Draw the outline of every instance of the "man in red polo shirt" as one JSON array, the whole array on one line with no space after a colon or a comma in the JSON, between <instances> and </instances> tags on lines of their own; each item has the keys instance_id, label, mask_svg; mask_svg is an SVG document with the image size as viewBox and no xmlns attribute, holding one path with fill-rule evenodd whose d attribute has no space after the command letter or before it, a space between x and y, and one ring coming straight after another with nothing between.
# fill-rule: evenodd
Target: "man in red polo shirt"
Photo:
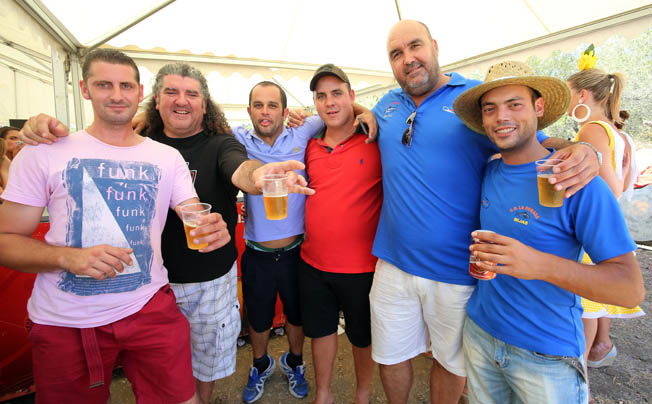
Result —
<instances>
[{"instance_id":1,"label":"man in red polo shirt","mask_svg":"<svg viewBox=\"0 0 652 404\"><path fill-rule=\"evenodd\" d=\"M347 337L352 344L357 383L356 403L368 403L373 367L371 355L371 338L369 297L376 260L371 251L382 203L381 164L377 143L365 143L367 137L359 126L356 131L353 107L355 94L345 73L335 65L327 64L317 69L310 83L316 109L325 124L325 128L318 137L310 140L306 152L306 170L311 186L317 192L307 198L305 213L306 238L301 248L301 259L298 276L305 335L312 338L312 350L317 390L315 404L329 404L334 400L330 390L332 370L337 350L337 331L340 308L344 313Z\"/></svg>"}]
</instances>

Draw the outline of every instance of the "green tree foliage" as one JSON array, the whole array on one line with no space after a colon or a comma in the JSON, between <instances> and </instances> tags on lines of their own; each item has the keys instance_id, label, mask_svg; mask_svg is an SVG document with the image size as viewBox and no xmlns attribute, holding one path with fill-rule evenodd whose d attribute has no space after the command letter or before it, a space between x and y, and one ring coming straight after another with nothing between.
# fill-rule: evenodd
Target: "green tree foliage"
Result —
<instances>
[{"instance_id":1,"label":"green tree foliage","mask_svg":"<svg viewBox=\"0 0 652 404\"><path fill-rule=\"evenodd\" d=\"M625 131L632 136L638 147L651 147L652 141L652 105L652 27L638 37L630 40L620 36L612 37L599 46L594 47L597 58L596 67L609 73L618 72L624 73L626 77L626 83L621 105L621 109L627 110L630 114L630 118L626 123ZM536 74L553 76L564 80L574 73L578 71L577 63L581 54L591 44L587 43L580 43L574 52L570 53L555 51L545 60L534 57L527 58L526 63L531 66ZM560 137L568 139L572 138L579 129L579 125L569 117L565 117L546 129L546 133L550 136Z\"/></svg>"}]
</instances>

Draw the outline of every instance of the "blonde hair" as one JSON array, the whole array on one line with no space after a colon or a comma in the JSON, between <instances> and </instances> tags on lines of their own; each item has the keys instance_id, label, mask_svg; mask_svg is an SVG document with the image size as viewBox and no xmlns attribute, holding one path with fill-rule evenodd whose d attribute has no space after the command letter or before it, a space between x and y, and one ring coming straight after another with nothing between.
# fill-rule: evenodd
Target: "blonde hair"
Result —
<instances>
[{"instance_id":1,"label":"blonde hair","mask_svg":"<svg viewBox=\"0 0 652 404\"><path fill-rule=\"evenodd\" d=\"M593 68L581 71L572 75L567 80L572 88L578 92L585 89L591 92L595 101L599 103L603 108L605 114L609 120L618 124L623 124L624 120L620 117L620 109L621 97L624 89L625 79L623 73L614 73L610 74L598 69Z\"/></svg>"}]
</instances>

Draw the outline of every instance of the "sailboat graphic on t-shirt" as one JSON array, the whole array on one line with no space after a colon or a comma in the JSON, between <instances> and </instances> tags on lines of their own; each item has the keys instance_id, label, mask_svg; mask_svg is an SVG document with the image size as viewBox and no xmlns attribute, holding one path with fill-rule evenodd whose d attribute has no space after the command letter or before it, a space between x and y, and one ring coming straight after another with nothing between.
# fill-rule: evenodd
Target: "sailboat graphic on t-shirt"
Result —
<instances>
[{"instance_id":1,"label":"sailboat graphic on t-shirt","mask_svg":"<svg viewBox=\"0 0 652 404\"><path fill-rule=\"evenodd\" d=\"M109 208L105 200L100 193L97 187L86 170L83 170L83 178L82 207L83 211L82 218L82 247L91 247L100 244L107 244L115 247L126 248L131 247ZM125 267L123 272L116 274L120 276L132 273L141 272L140 265L132 252L131 256L133 263L131 266Z\"/></svg>"},{"instance_id":2,"label":"sailboat graphic on t-shirt","mask_svg":"<svg viewBox=\"0 0 652 404\"><path fill-rule=\"evenodd\" d=\"M63 273L59 287L68 292L80 295L91 295L131 291L151 281L151 267L153 255L150 239L151 223L154 216L155 203L160 175L160 170L152 164L143 162L131 162L95 159L73 159L68 164L64 174L66 186L70 197L67 242L68 246L85 248L103 244L124 248L134 248L131 256L133 263L115 277L99 280L85 276L76 276L67 272Z\"/></svg>"}]
</instances>

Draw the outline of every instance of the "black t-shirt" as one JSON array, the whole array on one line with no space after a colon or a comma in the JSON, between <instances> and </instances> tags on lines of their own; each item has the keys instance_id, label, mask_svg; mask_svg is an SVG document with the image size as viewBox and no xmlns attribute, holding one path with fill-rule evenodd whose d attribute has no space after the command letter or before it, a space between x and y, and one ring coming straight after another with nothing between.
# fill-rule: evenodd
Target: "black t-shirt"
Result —
<instances>
[{"instance_id":1,"label":"black t-shirt","mask_svg":"<svg viewBox=\"0 0 652 404\"><path fill-rule=\"evenodd\" d=\"M243 145L236 140L232 134L216 134L211 136L202 132L187 138L170 138L161 132L154 135L152 139L170 146L178 150L189 165L195 188L201 202L211 203L213 212L220 213L227 224L232 239L227 245L209 253L200 253L187 247L183 224L175 211L170 209L162 236L162 254L165 266L169 273L169 281L175 283L189 283L209 281L221 277L229 271L238 254L235 242L235 228L237 220L236 201L238 190L231 182L232 175L241 164L249 158Z\"/></svg>"}]
</instances>

